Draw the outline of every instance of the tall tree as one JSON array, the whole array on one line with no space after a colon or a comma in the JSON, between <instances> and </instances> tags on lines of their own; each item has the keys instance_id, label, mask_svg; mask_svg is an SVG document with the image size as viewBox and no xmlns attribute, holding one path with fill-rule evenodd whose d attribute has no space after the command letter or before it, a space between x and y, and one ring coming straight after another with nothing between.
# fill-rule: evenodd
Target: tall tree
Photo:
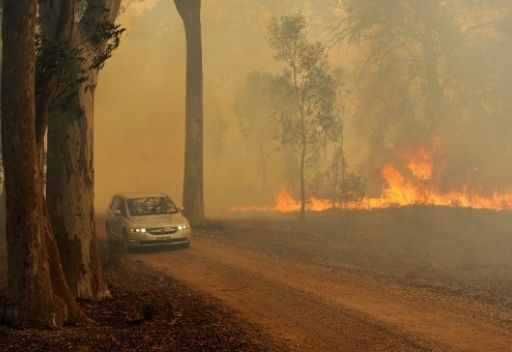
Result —
<instances>
[{"instance_id":1,"label":"tall tree","mask_svg":"<svg viewBox=\"0 0 512 352\"><path fill-rule=\"evenodd\" d=\"M186 131L185 154L185 165L183 199L186 214L193 225L201 224L204 220L204 204L203 151L203 68L202 39L201 16L201 0L174 0L178 12L183 21L185 30L187 47L186 102Z\"/></svg>"},{"instance_id":2,"label":"tall tree","mask_svg":"<svg viewBox=\"0 0 512 352\"><path fill-rule=\"evenodd\" d=\"M450 116L450 96L461 87L460 81L455 83L447 67L453 60L453 53L458 51L464 42L459 23L464 22L458 17L463 15L462 6L455 0L448 1L436 0L423 1L417 0L391 0L384 6L377 6L373 0L342 0L343 14L339 20L337 39L346 39L348 44L357 44L358 54L362 57L357 79L359 91L359 106L356 113L356 126L369 141L369 179L374 180L385 163L396 156L397 151L425 147L433 154L439 150L437 146L443 132L442 127ZM381 183L374 183L371 191L375 192L381 188ZM435 154L433 162L437 163L440 158Z\"/></svg>"},{"instance_id":3,"label":"tall tree","mask_svg":"<svg viewBox=\"0 0 512 352\"><path fill-rule=\"evenodd\" d=\"M114 22L119 11L120 0L90 0L86 2L54 0L54 6L59 3L61 7L72 10L65 12L61 22L71 23L71 27L63 32L56 26L50 26L42 33L53 39L56 33L65 33L66 38L56 44L61 46L56 51L71 57L66 63L67 73L65 77L69 83L60 89L59 97L46 107L49 109L47 190L48 204L52 222L58 242L68 282L74 293L80 299L100 300L110 295L104 278L98 245L95 225L94 196L94 124L94 99L99 71L119 43L119 35L123 32ZM55 8L43 6L43 17L51 17L55 12Z\"/></svg>"},{"instance_id":4,"label":"tall tree","mask_svg":"<svg viewBox=\"0 0 512 352\"><path fill-rule=\"evenodd\" d=\"M61 325L67 321L80 319L80 311L67 285L56 245L47 218L42 170L40 164L42 150L38 149L36 130L36 50L34 38L36 33L37 7L37 0L6 0L4 4L3 39L4 49L3 61L2 86L10 89L2 89L2 142L6 177L8 268L8 298L1 315L6 321L18 326L34 326L51 327Z\"/></svg>"},{"instance_id":5,"label":"tall tree","mask_svg":"<svg viewBox=\"0 0 512 352\"><path fill-rule=\"evenodd\" d=\"M281 111L282 133L282 141L284 145L293 146L298 155L299 165L300 197L301 205L300 218L305 219L307 207L307 175L308 167L318 160L319 152L322 142L326 141L330 131L336 126L337 115L336 110L336 83L328 67L326 51L323 45L318 42L311 42L307 37L306 32L307 26L305 18L301 15L283 17L272 21L269 32L271 45L275 52L275 58L285 66L277 83L289 98L283 101L292 101L291 108Z\"/></svg>"},{"instance_id":6,"label":"tall tree","mask_svg":"<svg viewBox=\"0 0 512 352\"><path fill-rule=\"evenodd\" d=\"M506 189L510 179L510 171L501 170L502 159L488 158L499 150L500 156L509 151L508 138L482 138L489 135L502 136L510 134L508 119L510 113L509 74L511 26L511 1L428 0L389 0L385 6L376 6L375 0L341 0L344 8L339 24L338 38L348 39L347 43L358 44L353 47L362 58L360 67L357 117L354 124L361 136L369 141L368 157L369 180L375 179L385 164L407 150L425 148L432 154L435 172L431 181L447 190L476 188L481 192L494 193L499 189ZM373 184L373 193L381 189L381 184Z\"/></svg>"},{"instance_id":7,"label":"tall tree","mask_svg":"<svg viewBox=\"0 0 512 352\"><path fill-rule=\"evenodd\" d=\"M403 80L403 89L414 90L420 90L424 101L422 113L426 129L427 139L437 132L438 121L441 120L443 95L441 84L441 73L440 65L443 47L456 35L457 30L454 26L455 20L453 8L449 7L444 1L438 0L421 1L415 0L397 0L391 1L385 6L376 6L374 0L341 0L345 8L346 17L341 22L340 30L341 38L368 45L369 49L362 70L371 74L389 79L392 74L396 80ZM398 100L397 104L405 104L396 98L392 103ZM393 90L392 94L401 94ZM406 94L404 99L410 95Z\"/></svg>"}]
</instances>

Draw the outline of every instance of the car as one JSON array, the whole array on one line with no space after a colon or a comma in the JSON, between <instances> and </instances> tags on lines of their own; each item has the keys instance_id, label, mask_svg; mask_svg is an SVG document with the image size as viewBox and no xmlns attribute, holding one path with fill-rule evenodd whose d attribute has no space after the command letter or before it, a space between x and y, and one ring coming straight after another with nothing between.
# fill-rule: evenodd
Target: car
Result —
<instances>
[{"instance_id":1,"label":"car","mask_svg":"<svg viewBox=\"0 0 512 352\"><path fill-rule=\"evenodd\" d=\"M112 197L106 220L107 243L112 248L130 249L155 246L173 246L190 247L192 230L189 222L183 214L183 209L178 208L168 195L160 193L158 194L117 194Z\"/></svg>"}]
</instances>

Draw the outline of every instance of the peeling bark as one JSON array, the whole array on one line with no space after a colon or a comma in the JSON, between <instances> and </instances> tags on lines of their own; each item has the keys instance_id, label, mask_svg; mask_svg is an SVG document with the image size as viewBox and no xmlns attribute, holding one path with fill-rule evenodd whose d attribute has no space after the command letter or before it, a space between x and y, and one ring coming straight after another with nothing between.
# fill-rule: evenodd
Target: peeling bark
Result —
<instances>
[{"instance_id":1,"label":"peeling bark","mask_svg":"<svg viewBox=\"0 0 512 352\"><path fill-rule=\"evenodd\" d=\"M94 215L94 177L93 154L93 105L94 89L83 86L78 95L74 96L65 107L51 112L50 117L50 127L48 133L48 181L47 185L48 203L51 213L52 222L58 240L68 282L77 297L81 299L100 300L110 296L108 289L103 276L103 270L98 251Z\"/></svg>"},{"instance_id":2,"label":"peeling bark","mask_svg":"<svg viewBox=\"0 0 512 352\"><path fill-rule=\"evenodd\" d=\"M75 72L86 73L86 79L69 92L68 104L53 107L49 113L47 190L50 213L61 253L68 282L76 297L87 300L101 300L111 296L104 278L102 262L99 252L95 223L94 194L94 156L93 152L94 118L94 97L98 73L96 69L91 69L92 56L102 50L105 43L96 43L91 40L101 21L107 20L113 22L119 10L120 0L91 0L81 21L73 30L69 46L86 45L88 55Z\"/></svg>"},{"instance_id":3,"label":"peeling bark","mask_svg":"<svg viewBox=\"0 0 512 352\"><path fill-rule=\"evenodd\" d=\"M47 215L47 211L44 198L41 156L36 135L35 52L34 33L35 35L37 0L6 0L4 4L3 40L4 52L2 79L3 85L10 88L2 90L2 142L4 158L7 214L6 223L8 254L8 296L2 311L2 319L13 325L23 327L56 327L68 322L77 321L80 317L80 311L67 286Z\"/></svg>"}]
</instances>

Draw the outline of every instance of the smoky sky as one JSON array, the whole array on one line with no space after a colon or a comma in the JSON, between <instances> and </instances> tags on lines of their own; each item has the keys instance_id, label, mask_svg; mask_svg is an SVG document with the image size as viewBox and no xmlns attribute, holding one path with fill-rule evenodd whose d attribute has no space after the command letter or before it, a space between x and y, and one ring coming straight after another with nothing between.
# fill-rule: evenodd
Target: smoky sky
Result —
<instances>
[{"instance_id":1,"label":"smoky sky","mask_svg":"<svg viewBox=\"0 0 512 352\"><path fill-rule=\"evenodd\" d=\"M464 38L459 46L441 59L440 74L445 100L441 121L435 134L424 133L427 118L424 114L424 98L414 92L422 81L411 84L407 80L409 66L399 65L404 52L396 52L397 59L383 72L362 65L372 44L366 43L332 43L332 31L343 11L338 0L312 1L277 1L204 0L203 5L203 21L205 92L205 195L208 213L218 215L235 205L269 202L279 190L290 185L283 151L270 139L268 187L261 189L261 170L256 146L249 144L240 131L240 124L235 109L237 92L252 72L278 73L282 69L276 62L268 42L267 28L272 17L298 13L304 14L309 24L308 34L312 39L328 43L331 67L343 73L344 94L340 102L344 107L346 156L351 168L366 177L374 192L378 193L381 186L379 170L388 162L400 162L400 154L425 143L429 148L440 141L442 152L438 154L437 166L442 172L439 176L443 188L450 189L466 183L483 192L509 189L512 170L509 162L512 148L509 138L512 127L508 94L510 76L506 67L512 53L506 25L500 32L501 38L490 40L486 33L478 33ZM183 26L171 0L126 3L120 22L128 29L121 44L100 75L96 104L95 135L97 195L97 208L102 210L113 193L123 191L166 191L179 203L181 199L184 156L185 48ZM403 80L395 78L403 74ZM381 104L392 101L397 104Z\"/></svg>"}]
</instances>

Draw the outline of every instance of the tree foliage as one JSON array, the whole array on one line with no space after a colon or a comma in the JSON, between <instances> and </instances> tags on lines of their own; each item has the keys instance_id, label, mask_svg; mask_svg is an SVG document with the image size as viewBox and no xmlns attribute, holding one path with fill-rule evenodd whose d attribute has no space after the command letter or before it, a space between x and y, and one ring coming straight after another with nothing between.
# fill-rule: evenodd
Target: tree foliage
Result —
<instances>
[{"instance_id":1,"label":"tree foliage","mask_svg":"<svg viewBox=\"0 0 512 352\"><path fill-rule=\"evenodd\" d=\"M275 84L283 97L279 114L281 129L281 143L295 151L299 161L301 205L301 217L305 217L307 196L306 171L318 161L321 146L328 141L335 129L338 118L338 113L336 107L337 83L329 69L325 47L321 43L310 41L307 35L307 26L305 18L301 15L283 17L272 21L269 28L269 40L274 51L276 60L283 65L282 73L276 78Z\"/></svg>"},{"instance_id":2,"label":"tree foliage","mask_svg":"<svg viewBox=\"0 0 512 352\"><path fill-rule=\"evenodd\" d=\"M342 0L343 14L336 22L335 37L339 42L356 50L361 59L355 72L358 104L355 121L359 136L369 143L366 162L370 176L377 174L384 163L396 157L398 152L425 146L434 154L435 170L445 169L443 175L435 174L436 181L448 189L456 188L470 179L475 186L493 192L499 184L506 185L512 173L495 176L499 161L486 156L499 150L511 150L505 145L507 138L485 139L484 135L500 136L510 129L505 121L507 101L509 76L508 63L512 52L506 43L511 39L511 2L500 1L442 0L423 1L413 0L394 0L383 3L375 0Z\"/></svg>"},{"instance_id":3,"label":"tree foliage","mask_svg":"<svg viewBox=\"0 0 512 352\"><path fill-rule=\"evenodd\" d=\"M109 12L104 7L93 15L99 17L92 19L85 17L89 6L100 6L84 0L71 1L72 5L73 18L79 18L84 21L81 25L90 29L78 40L72 40L72 32L77 32L74 23L65 29L67 34L56 33L52 21L55 9L46 7L48 3L41 3L42 29L36 37L37 51L37 78L36 83L38 95L49 95L49 106L61 104L66 104L68 98L80 85L86 81L90 71L96 71L103 68L107 60L111 57L114 50L119 46L122 34L126 31L120 25L113 22L109 17ZM52 82L52 88L48 87L48 82Z\"/></svg>"}]
</instances>

